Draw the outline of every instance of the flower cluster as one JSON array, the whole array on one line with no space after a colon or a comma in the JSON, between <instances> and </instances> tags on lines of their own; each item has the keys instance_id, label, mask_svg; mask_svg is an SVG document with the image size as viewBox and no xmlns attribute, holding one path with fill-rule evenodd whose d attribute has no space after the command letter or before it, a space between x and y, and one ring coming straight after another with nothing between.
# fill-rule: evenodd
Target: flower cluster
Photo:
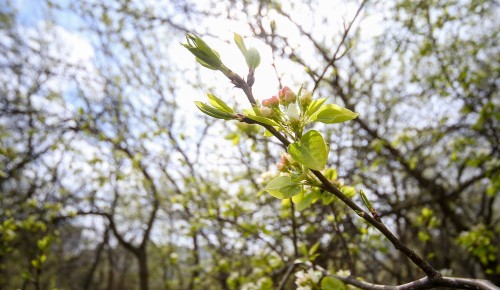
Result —
<instances>
[{"instance_id":1,"label":"flower cluster","mask_svg":"<svg viewBox=\"0 0 500 290\"><path fill-rule=\"evenodd\" d=\"M280 102L280 104L286 107L290 104L295 103L296 99L297 101L297 96L287 85L280 90L278 94Z\"/></svg>"},{"instance_id":2,"label":"flower cluster","mask_svg":"<svg viewBox=\"0 0 500 290\"><path fill-rule=\"evenodd\" d=\"M264 117L273 119L280 122L287 121L293 127L297 127L301 117L311 103L312 101L312 93L302 90L297 94L291 90L288 86L285 86L279 90L278 94L262 101L262 105L260 109L261 115Z\"/></svg>"},{"instance_id":3,"label":"flower cluster","mask_svg":"<svg viewBox=\"0 0 500 290\"><path fill-rule=\"evenodd\" d=\"M323 274L319 271L315 271L311 268L306 272L302 270L295 273L296 280L295 281L298 290L306 290L317 289L316 287L320 280Z\"/></svg>"}]
</instances>

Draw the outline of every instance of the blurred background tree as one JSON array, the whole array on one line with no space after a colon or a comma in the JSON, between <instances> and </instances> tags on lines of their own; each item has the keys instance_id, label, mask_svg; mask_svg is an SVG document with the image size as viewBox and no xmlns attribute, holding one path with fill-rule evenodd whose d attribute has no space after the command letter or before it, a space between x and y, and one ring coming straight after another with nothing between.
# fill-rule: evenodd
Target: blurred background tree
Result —
<instances>
[{"instance_id":1,"label":"blurred background tree","mask_svg":"<svg viewBox=\"0 0 500 290\"><path fill-rule=\"evenodd\" d=\"M252 125L213 123L199 114L192 103L208 90L241 109L241 96L214 74L198 70L190 55L179 45L187 31L207 36L218 48L226 46L234 31L254 40L263 55L263 65L255 72L257 99L267 99L283 85L304 87L360 114L354 122L326 127L331 151L329 165L337 169L339 180L365 190L382 217L400 239L428 259L434 267L454 276L486 278L500 285L499 251L500 121L498 27L499 2L493 1L299 1L158 1L29 1L23 4L4 0L0 9L0 189L0 289L295 289L290 263L303 256L319 241L316 263L334 272L347 270L377 284L399 284L420 278L423 274L380 235L339 203L327 204L320 201L304 209L274 199L261 190L276 173L275 164L284 150ZM227 59L224 63L239 70L241 60ZM359 7L361 13L350 28L350 23Z\"/></svg>"}]
</instances>

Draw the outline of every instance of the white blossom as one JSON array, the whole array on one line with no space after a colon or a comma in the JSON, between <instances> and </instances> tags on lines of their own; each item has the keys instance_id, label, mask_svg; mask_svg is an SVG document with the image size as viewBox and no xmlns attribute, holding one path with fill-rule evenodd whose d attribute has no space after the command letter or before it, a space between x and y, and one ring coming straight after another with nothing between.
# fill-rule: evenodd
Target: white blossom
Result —
<instances>
[{"instance_id":1,"label":"white blossom","mask_svg":"<svg viewBox=\"0 0 500 290\"><path fill-rule=\"evenodd\" d=\"M300 113L298 108L295 104L291 104L283 110L285 114L292 123L298 121L300 117Z\"/></svg>"},{"instance_id":2,"label":"white blossom","mask_svg":"<svg viewBox=\"0 0 500 290\"><path fill-rule=\"evenodd\" d=\"M350 270L340 270L336 272L336 275L344 277L347 277L351 275L351 274Z\"/></svg>"}]
</instances>

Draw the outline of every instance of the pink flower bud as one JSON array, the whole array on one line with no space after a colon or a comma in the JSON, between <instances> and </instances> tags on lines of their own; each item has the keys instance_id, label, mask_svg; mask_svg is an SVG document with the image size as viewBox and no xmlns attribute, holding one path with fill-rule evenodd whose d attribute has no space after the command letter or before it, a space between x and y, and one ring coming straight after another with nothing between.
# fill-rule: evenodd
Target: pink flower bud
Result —
<instances>
[{"instance_id":1,"label":"pink flower bud","mask_svg":"<svg viewBox=\"0 0 500 290\"><path fill-rule=\"evenodd\" d=\"M281 163L286 164L284 165L288 165L289 163L288 159L286 158L285 154L288 154L286 153L282 155L281 158Z\"/></svg>"},{"instance_id":2,"label":"pink flower bud","mask_svg":"<svg viewBox=\"0 0 500 290\"><path fill-rule=\"evenodd\" d=\"M287 106L290 104L295 102L297 98L297 96L287 85L280 90L278 95L279 97L280 104L286 107Z\"/></svg>"},{"instance_id":3,"label":"pink flower bud","mask_svg":"<svg viewBox=\"0 0 500 290\"><path fill-rule=\"evenodd\" d=\"M262 103L263 106L271 108L273 107L277 107L279 105L279 101L277 97L275 96L272 97L268 99L263 100Z\"/></svg>"},{"instance_id":4,"label":"pink flower bud","mask_svg":"<svg viewBox=\"0 0 500 290\"><path fill-rule=\"evenodd\" d=\"M286 94L287 92L291 92L291 89L287 86L285 86L281 89L280 89L278 94L280 103L283 105L288 105L287 101L285 100Z\"/></svg>"},{"instance_id":5,"label":"pink flower bud","mask_svg":"<svg viewBox=\"0 0 500 290\"><path fill-rule=\"evenodd\" d=\"M287 91L285 95L285 102L288 104L294 103L295 102L297 98L296 94L291 91Z\"/></svg>"},{"instance_id":6,"label":"pink flower bud","mask_svg":"<svg viewBox=\"0 0 500 290\"><path fill-rule=\"evenodd\" d=\"M282 172L286 172L287 170L287 166L281 162L278 162L276 165L276 166L278 170L278 171Z\"/></svg>"},{"instance_id":7,"label":"pink flower bud","mask_svg":"<svg viewBox=\"0 0 500 290\"><path fill-rule=\"evenodd\" d=\"M285 96L287 92L291 92L291 90L288 86L284 86L279 92L279 96L281 97L282 95Z\"/></svg>"}]
</instances>

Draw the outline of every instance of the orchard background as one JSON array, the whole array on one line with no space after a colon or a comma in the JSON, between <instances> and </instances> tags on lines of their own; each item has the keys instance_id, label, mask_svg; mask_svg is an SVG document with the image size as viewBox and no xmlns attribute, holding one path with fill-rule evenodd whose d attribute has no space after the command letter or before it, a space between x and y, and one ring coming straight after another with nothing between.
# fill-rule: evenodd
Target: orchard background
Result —
<instances>
[{"instance_id":1,"label":"orchard background","mask_svg":"<svg viewBox=\"0 0 500 290\"><path fill-rule=\"evenodd\" d=\"M384 285L453 287L440 277L461 277L454 286L487 289L500 285L500 163L499 32L499 1L406 0L382 1L252 1L144 1L126 0L92 1L0 0L0 289L338 289L353 288L378 289ZM308 113L301 102L309 92L312 102L323 98L329 111L314 120L326 120L341 110L345 123L314 121L294 124ZM201 37L225 66L221 69L219 62L199 64L185 46L192 48ZM271 137L273 128L296 143L294 152L310 152L306 141L322 139L321 149L312 149L314 160L296 155L282 139ZM277 178L294 179L286 191L269 185ZM417 264L400 246L410 249L436 272ZM213 105L224 112L226 121L214 119ZM337 189L348 201L328 193ZM315 171L327 177L325 182L313 176ZM283 113L283 118L269 123L277 114ZM305 192L315 186L314 196ZM366 211L353 210L352 203Z\"/></svg>"}]
</instances>

